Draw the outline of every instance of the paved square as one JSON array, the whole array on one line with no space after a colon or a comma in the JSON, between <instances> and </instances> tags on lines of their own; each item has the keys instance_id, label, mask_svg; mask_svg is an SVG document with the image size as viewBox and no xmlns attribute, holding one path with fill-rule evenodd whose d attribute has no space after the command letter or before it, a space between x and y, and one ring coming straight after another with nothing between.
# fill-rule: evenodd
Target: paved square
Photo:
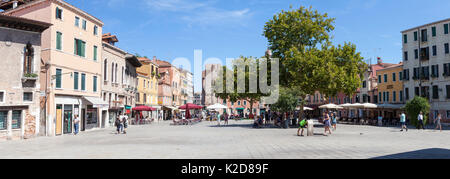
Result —
<instances>
[{"instance_id":1,"label":"paved square","mask_svg":"<svg viewBox=\"0 0 450 179\"><path fill-rule=\"evenodd\" d=\"M398 128L345 125L338 125L338 130L328 137L322 135L323 127L315 127L316 135L311 137L300 137L296 136L297 129L285 129L271 128L255 129L251 128L251 121L231 121L229 126L216 127L216 123L206 121L192 126L171 126L169 122L161 122L143 126L130 126L127 135L116 135L113 128L95 130L82 133L76 136L70 135L59 137L41 137L29 140L0 141L1 158L150 158L165 159L176 158L189 159L193 158L246 159L307 159L311 158L330 159L402 158L445 158L450 159L450 131L439 132L430 130L420 131L414 129L407 132L400 132Z\"/></svg>"}]
</instances>

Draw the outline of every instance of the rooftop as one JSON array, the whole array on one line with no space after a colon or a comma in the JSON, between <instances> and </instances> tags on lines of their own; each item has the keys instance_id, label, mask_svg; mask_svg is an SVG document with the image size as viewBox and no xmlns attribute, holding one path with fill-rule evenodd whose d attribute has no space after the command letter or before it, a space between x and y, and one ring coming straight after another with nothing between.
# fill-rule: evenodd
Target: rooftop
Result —
<instances>
[{"instance_id":1,"label":"rooftop","mask_svg":"<svg viewBox=\"0 0 450 179\"><path fill-rule=\"evenodd\" d=\"M0 27L12 28L15 29L27 31L38 32L42 32L51 26L52 24L44 22L29 19L25 18L12 16L0 14Z\"/></svg>"}]
</instances>

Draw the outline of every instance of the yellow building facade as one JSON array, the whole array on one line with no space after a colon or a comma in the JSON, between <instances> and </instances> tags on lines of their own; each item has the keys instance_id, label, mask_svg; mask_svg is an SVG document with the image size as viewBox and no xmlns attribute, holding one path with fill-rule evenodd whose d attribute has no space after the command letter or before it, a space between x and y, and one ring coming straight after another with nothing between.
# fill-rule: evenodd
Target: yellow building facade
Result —
<instances>
[{"instance_id":1,"label":"yellow building facade","mask_svg":"<svg viewBox=\"0 0 450 179\"><path fill-rule=\"evenodd\" d=\"M158 66L155 64L150 60L146 58L139 58L139 60L142 64L142 66L141 67L137 69L138 77L138 86L137 103L138 105L157 106L158 104Z\"/></svg>"},{"instance_id":2,"label":"yellow building facade","mask_svg":"<svg viewBox=\"0 0 450 179\"><path fill-rule=\"evenodd\" d=\"M378 97L379 103L398 104L403 104L405 99L404 100L403 81L403 65L399 64L391 67L379 70L377 70L378 90Z\"/></svg>"}]
</instances>

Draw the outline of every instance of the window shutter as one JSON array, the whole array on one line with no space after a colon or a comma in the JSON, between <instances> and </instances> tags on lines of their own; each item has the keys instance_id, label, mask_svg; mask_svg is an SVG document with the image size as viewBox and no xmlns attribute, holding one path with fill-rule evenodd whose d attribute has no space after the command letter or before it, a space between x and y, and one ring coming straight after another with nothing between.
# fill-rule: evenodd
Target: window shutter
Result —
<instances>
[{"instance_id":1,"label":"window shutter","mask_svg":"<svg viewBox=\"0 0 450 179\"><path fill-rule=\"evenodd\" d=\"M74 39L74 54L77 55L78 54L78 50L77 45L78 47L77 40L78 39Z\"/></svg>"},{"instance_id":2,"label":"window shutter","mask_svg":"<svg viewBox=\"0 0 450 179\"><path fill-rule=\"evenodd\" d=\"M61 33L59 32L57 32L57 43L56 48L59 50L61 50Z\"/></svg>"},{"instance_id":3,"label":"window shutter","mask_svg":"<svg viewBox=\"0 0 450 179\"><path fill-rule=\"evenodd\" d=\"M61 88L61 78L62 70L60 69L56 69L56 88Z\"/></svg>"}]
</instances>

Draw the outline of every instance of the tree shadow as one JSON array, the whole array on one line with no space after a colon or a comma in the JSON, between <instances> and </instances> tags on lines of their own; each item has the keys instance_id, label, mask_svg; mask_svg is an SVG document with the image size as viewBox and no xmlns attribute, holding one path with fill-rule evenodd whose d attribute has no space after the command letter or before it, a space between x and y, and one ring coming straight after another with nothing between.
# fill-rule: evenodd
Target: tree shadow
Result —
<instances>
[{"instance_id":1,"label":"tree shadow","mask_svg":"<svg viewBox=\"0 0 450 179\"><path fill-rule=\"evenodd\" d=\"M372 158L373 159L450 159L450 151L449 149L435 148L431 148L429 149L417 150L409 152L400 153L396 154L388 155Z\"/></svg>"}]
</instances>

